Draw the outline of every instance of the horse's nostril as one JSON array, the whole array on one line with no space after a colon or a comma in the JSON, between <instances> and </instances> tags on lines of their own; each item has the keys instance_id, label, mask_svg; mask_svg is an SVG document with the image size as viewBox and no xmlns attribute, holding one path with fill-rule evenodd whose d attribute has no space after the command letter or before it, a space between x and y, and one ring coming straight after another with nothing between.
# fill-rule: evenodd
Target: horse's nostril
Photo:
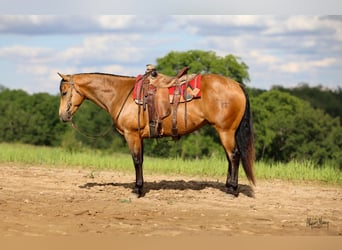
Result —
<instances>
[{"instance_id":1,"label":"horse's nostril","mask_svg":"<svg viewBox=\"0 0 342 250\"><path fill-rule=\"evenodd\" d=\"M60 116L59 116L61 121L65 122L69 122L71 119L71 118L68 114L62 113L64 114L60 114Z\"/></svg>"}]
</instances>

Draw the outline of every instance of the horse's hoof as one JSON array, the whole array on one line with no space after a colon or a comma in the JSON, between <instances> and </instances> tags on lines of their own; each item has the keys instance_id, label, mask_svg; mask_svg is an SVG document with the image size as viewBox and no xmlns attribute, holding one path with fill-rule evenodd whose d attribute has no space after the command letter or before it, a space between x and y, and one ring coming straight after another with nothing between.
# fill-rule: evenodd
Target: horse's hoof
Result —
<instances>
[{"instance_id":1,"label":"horse's hoof","mask_svg":"<svg viewBox=\"0 0 342 250\"><path fill-rule=\"evenodd\" d=\"M136 195L137 198L140 198L144 196L144 194L142 188L135 187L132 191L133 194Z\"/></svg>"},{"instance_id":2,"label":"horse's hoof","mask_svg":"<svg viewBox=\"0 0 342 250\"><path fill-rule=\"evenodd\" d=\"M226 187L226 190L227 194L232 195L235 197L238 197L239 195L239 191L237 185L236 187L229 185Z\"/></svg>"}]
</instances>

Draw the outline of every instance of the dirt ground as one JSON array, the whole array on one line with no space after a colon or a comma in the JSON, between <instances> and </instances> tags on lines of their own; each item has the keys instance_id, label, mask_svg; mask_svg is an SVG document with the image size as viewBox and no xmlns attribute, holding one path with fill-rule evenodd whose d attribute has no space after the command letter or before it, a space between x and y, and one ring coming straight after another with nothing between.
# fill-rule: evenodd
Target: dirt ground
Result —
<instances>
[{"instance_id":1,"label":"dirt ground","mask_svg":"<svg viewBox=\"0 0 342 250\"><path fill-rule=\"evenodd\" d=\"M240 194L236 199L224 193L224 179L220 180L177 176L145 175L145 197L137 199L131 192L134 183L134 170L131 174L112 171L96 171L80 169L30 167L1 164L0 169L0 236L15 236L30 235L34 236L79 235L111 235L120 236L131 235L150 236L207 235L211 236L256 235L289 236L342 235L342 188L312 183L292 183L284 181L258 181L256 187L251 187L242 181L239 187Z\"/></svg>"}]
</instances>

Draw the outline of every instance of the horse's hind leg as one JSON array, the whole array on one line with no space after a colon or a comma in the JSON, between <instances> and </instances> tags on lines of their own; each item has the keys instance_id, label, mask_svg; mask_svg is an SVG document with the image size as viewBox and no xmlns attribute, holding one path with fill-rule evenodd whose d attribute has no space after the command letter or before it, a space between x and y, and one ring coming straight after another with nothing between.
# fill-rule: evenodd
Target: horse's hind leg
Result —
<instances>
[{"instance_id":1,"label":"horse's hind leg","mask_svg":"<svg viewBox=\"0 0 342 250\"><path fill-rule=\"evenodd\" d=\"M236 147L235 147L232 153L230 154L227 153L228 156L227 157L229 163L228 170L227 179L226 181L227 193L232 194L237 197L239 193L238 188L238 175L239 169L240 155Z\"/></svg>"},{"instance_id":2,"label":"horse's hind leg","mask_svg":"<svg viewBox=\"0 0 342 250\"><path fill-rule=\"evenodd\" d=\"M228 170L226 182L227 193L236 196L238 196L239 193L238 188L238 177L240 158L240 154L237 148L235 141L235 131L223 131L217 130L222 144L225 151L228 163Z\"/></svg>"}]
</instances>

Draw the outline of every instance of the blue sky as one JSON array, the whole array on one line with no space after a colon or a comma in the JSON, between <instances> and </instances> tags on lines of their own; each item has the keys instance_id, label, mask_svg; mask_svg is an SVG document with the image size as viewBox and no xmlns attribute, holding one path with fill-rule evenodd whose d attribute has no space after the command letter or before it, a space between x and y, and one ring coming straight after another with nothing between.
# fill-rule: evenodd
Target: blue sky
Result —
<instances>
[{"instance_id":1,"label":"blue sky","mask_svg":"<svg viewBox=\"0 0 342 250\"><path fill-rule=\"evenodd\" d=\"M247 84L252 87L267 89L274 85L292 87L301 82L306 82L313 86L320 85L330 88L342 87L342 16L312 15L178 15L118 15L54 14L34 15L20 14L8 15L2 14L0 18L0 63L1 73L0 84L11 89L23 89L29 93L46 92L57 95L59 84L58 72L69 74L84 72L102 72L133 76L143 72L147 63L155 63L156 59L164 56L171 51L186 51L192 49L214 51L220 56L231 54L239 57L248 65L251 81Z\"/></svg>"}]
</instances>

